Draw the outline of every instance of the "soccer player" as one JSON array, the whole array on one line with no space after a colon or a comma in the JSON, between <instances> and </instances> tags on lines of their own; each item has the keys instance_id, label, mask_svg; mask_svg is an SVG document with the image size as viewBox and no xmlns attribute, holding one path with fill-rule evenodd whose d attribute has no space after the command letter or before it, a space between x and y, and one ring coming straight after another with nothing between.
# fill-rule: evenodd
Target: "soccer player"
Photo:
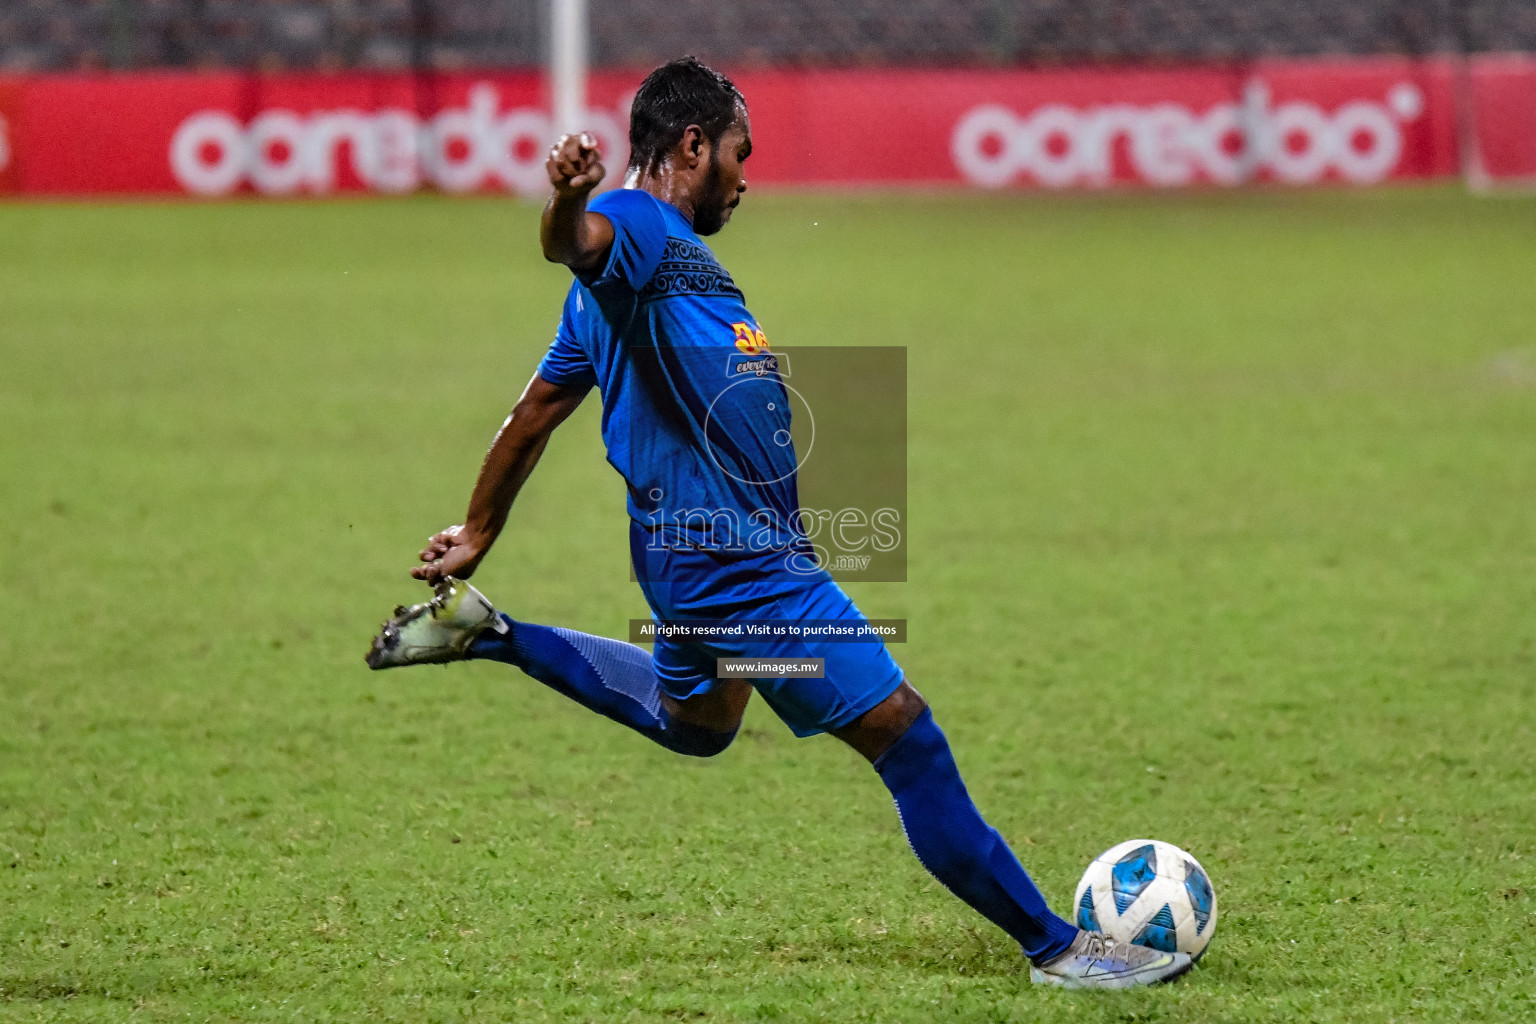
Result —
<instances>
[{"instance_id":1,"label":"soccer player","mask_svg":"<svg viewBox=\"0 0 1536 1024\"><path fill-rule=\"evenodd\" d=\"M974 807L935 716L880 642L656 640L653 655L632 644L510 618L465 581L489 552L549 438L594 386L600 391L607 457L627 482L632 556L638 581L657 620L865 622L861 612L815 560L806 536L792 528L756 529L750 542L735 534L733 524L793 524L799 507L787 401L764 401L762 389L728 387L726 354L761 356L768 343L735 284L701 239L722 229L747 190L743 167L753 147L746 101L730 80L690 57L656 68L640 87L632 104L629 165L623 187L592 196L606 172L591 135L566 135L553 146L546 166L554 190L540 222L543 253L574 275L555 340L490 447L462 522L431 537L411 575L436 587L431 601L398 612L375 639L367 660L372 669L478 658L509 663L562 694L680 754L709 758L729 747L755 690L799 737L829 732L869 759L894 798L908 842L925 868L955 894L1019 942L1036 982L1087 988L1120 988L1169 980L1190 969L1189 956L1115 942L1056 916L1004 841ZM825 678L718 679L717 657L824 658ZM704 510L696 519L668 513Z\"/></svg>"}]
</instances>

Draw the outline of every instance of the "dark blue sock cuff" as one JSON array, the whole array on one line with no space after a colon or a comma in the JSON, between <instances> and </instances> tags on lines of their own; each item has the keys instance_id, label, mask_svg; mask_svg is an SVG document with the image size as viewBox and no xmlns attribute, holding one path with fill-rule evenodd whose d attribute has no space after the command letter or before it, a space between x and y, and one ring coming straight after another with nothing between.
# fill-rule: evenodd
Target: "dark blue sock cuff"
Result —
<instances>
[{"instance_id":1,"label":"dark blue sock cuff","mask_svg":"<svg viewBox=\"0 0 1536 1024\"><path fill-rule=\"evenodd\" d=\"M934 720L931 709L925 708L921 714L891 746L872 763L874 769L893 793L901 791L921 778L937 758L947 754L949 749L946 737Z\"/></svg>"}]
</instances>

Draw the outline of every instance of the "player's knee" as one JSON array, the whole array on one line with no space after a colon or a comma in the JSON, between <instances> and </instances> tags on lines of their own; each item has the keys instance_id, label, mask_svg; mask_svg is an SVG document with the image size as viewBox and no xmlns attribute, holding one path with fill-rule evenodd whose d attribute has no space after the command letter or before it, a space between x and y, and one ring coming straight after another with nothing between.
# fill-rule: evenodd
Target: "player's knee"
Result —
<instances>
[{"instance_id":1,"label":"player's knee","mask_svg":"<svg viewBox=\"0 0 1536 1024\"><path fill-rule=\"evenodd\" d=\"M926 701L904 678L898 688L876 706L847 726L834 730L833 734L873 762L878 762L885 753L904 737L927 708Z\"/></svg>"},{"instance_id":2,"label":"player's knee","mask_svg":"<svg viewBox=\"0 0 1536 1024\"><path fill-rule=\"evenodd\" d=\"M669 725L667 731L668 742L667 746L675 752L694 757L706 758L718 755L730 746L739 731L735 728L728 732L721 732L684 722L673 720Z\"/></svg>"}]
</instances>

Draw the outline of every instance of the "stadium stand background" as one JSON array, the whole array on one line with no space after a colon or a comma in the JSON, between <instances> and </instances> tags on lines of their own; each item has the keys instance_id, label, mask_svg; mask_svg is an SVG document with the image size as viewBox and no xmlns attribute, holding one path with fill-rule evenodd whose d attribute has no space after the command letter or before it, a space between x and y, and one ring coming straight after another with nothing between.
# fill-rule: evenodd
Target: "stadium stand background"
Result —
<instances>
[{"instance_id":1,"label":"stadium stand background","mask_svg":"<svg viewBox=\"0 0 1536 1024\"><path fill-rule=\"evenodd\" d=\"M1256 57L1337 54L1396 54L1536 50L1536 0L1139 0L806 0L590 0L594 65L646 67L686 51L733 66L955 65L986 66L1125 61L1239 60ZM298 70L531 67L543 63L546 0L5 0L0 6L0 72L173 68Z\"/></svg>"}]
</instances>

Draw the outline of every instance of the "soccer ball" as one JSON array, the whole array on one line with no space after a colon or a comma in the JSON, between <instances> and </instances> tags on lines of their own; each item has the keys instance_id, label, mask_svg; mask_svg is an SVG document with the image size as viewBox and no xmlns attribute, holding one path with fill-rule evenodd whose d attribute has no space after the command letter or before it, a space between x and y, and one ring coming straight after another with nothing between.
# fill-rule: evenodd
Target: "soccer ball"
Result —
<instances>
[{"instance_id":1,"label":"soccer ball","mask_svg":"<svg viewBox=\"0 0 1536 1024\"><path fill-rule=\"evenodd\" d=\"M1182 951L1198 960L1206 948L1215 929L1218 903L1207 873L1193 857L1176 846L1156 840L1136 839L1118 844L1097 857L1085 871L1074 896L1077 926L1085 930L1099 931L1116 940L1150 947L1169 952Z\"/></svg>"}]
</instances>

